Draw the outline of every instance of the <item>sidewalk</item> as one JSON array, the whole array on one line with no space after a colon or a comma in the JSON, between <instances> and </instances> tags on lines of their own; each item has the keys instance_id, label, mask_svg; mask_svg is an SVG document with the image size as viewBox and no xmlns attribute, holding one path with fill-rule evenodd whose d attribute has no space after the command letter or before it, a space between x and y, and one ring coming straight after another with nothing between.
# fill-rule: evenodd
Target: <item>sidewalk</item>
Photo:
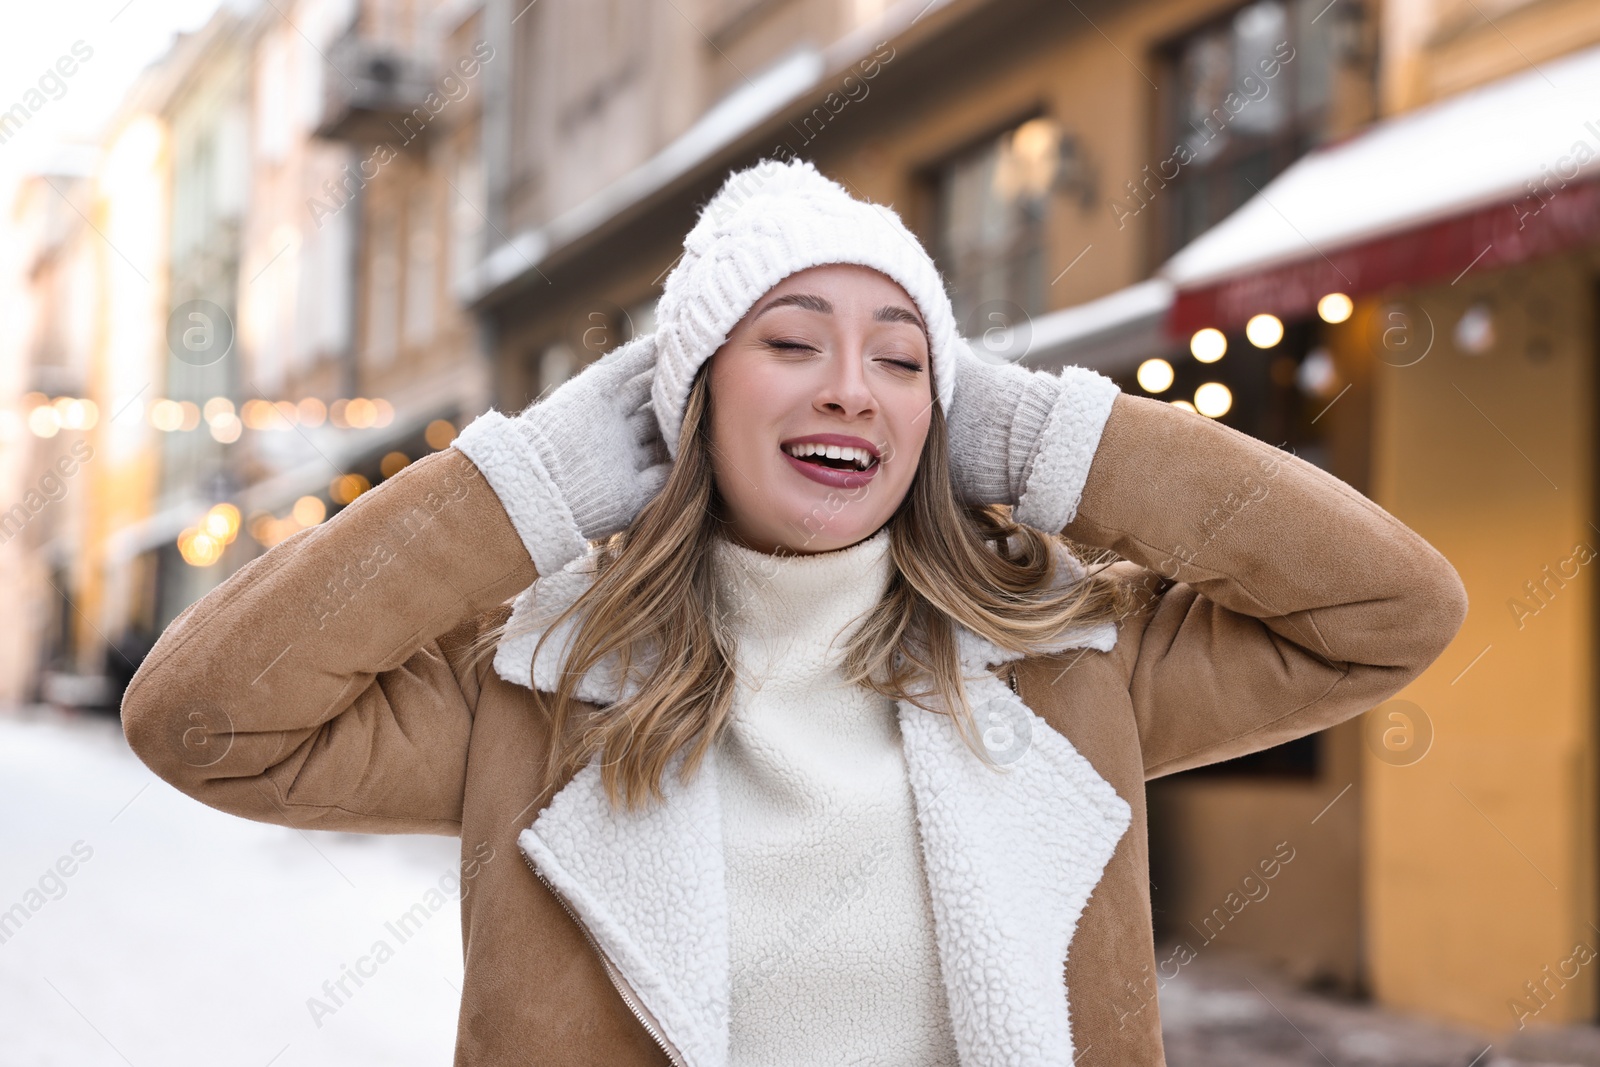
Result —
<instances>
[{"instance_id":1,"label":"sidewalk","mask_svg":"<svg viewBox=\"0 0 1600 1067\"><path fill-rule=\"evenodd\" d=\"M458 903L459 841L446 836L360 835L258 824L208 808L156 778L128 749L116 717L33 708L0 708L0 855L0 1061L5 1067L207 1067L222 1062L280 1067L423 1067L449 1062L454 1042L463 967Z\"/></svg>"},{"instance_id":2,"label":"sidewalk","mask_svg":"<svg viewBox=\"0 0 1600 1067\"><path fill-rule=\"evenodd\" d=\"M1513 1067L1600 1067L1600 1026L1543 1027L1485 1033L1389 1011L1373 1005L1302 990L1269 967L1245 957L1214 949L1195 958L1158 991L1168 1067Z\"/></svg>"}]
</instances>

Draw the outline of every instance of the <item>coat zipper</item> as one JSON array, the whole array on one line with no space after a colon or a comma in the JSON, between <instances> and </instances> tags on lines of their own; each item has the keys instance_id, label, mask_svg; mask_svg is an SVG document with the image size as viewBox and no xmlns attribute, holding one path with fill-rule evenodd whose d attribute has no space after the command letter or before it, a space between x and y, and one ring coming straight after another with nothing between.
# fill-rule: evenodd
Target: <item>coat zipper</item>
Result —
<instances>
[{"instance_id":1,"label":"coat zipper","mask_svg":"<svg viewBox=\"0 0 1600 1067\"><path fill-rule=\"evenodd\" d=\"M525 850L518 848L529 868L557 901L577 926L601 961L608 977L634 1016L675 1067L686 1067L685 1062L659 1029L624 978L600 946L592 934L563 896L535 866Z\"/></svg>"}]
</instances>

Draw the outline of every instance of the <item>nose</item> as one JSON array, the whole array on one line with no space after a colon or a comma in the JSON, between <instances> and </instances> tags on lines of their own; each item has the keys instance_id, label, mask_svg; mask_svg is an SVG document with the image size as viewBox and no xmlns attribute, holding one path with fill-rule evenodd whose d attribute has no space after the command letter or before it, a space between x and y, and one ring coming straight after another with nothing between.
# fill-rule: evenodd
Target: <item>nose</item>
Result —
<instances>
[{"instance_id":1,"label":"nose","mask_svg":"<svg viewBox=\"0 0 1600 1067\"><path fill-rule=\"evenodd\" d=\"M876 409L876 400L866 376L861 345L857 343L844 345L837 349L835 358L829 362L826 371L826 379L817 393L816 407L832 414L859 417L872 414Z\"/></svg>"}]
</instances>

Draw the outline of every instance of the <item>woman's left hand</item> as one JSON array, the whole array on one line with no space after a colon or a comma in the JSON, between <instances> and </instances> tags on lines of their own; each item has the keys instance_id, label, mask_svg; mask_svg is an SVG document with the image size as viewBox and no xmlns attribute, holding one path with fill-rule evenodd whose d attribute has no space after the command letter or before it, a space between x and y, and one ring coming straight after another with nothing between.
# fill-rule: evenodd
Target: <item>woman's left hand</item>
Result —
<instances>
[{"instance_id":1,"label":"woman's left hand","mask_svg":"<svg viewBox=\"0 0 1600 1067\"><path fill-rule=\"evenodd\" d=\"M974 354L964 339L956 344L957 371L951 410L947 415L950 461L958 495L968 504L1005 504L1014 506L1016 520L1053 532L1069 522L1117 387L1110 379L1081 367L1065 367L1060 375L1026 369L1010 362L994 363Z\"/></svg>"},{"instance_id":2,"label":"woman's left hand","mask_svg":"<svg viewBox=\"0 0 1600 1067\"><path fill-rule=\"evenodd\" d=\"M951 462L958 494L966 503L1015 505L1019 501L1043 430L1062 386L1061 379L1044 372L1032 371L1008 362L992 362L975 354L963 338L955 346L957 368L952 406L947 418Z\"/></svg>"}]
</instances>

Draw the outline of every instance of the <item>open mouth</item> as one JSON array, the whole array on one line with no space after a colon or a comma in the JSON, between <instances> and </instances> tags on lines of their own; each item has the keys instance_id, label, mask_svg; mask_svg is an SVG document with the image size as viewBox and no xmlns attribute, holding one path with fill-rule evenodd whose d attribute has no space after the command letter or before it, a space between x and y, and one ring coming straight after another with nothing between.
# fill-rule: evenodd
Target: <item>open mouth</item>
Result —
<instances>
[{"instance_id":1,"label":"open mouth","mask_svg":"<svg viewBox=\"0 0 1600 1067\"><path fill-rule=\"evenodd\" d=\"M808 442L781 446L785 452L799 461L834 470L849 472L861 472L877 466L878 458L865 449L851 446L828 445Z\"/></svg>"}]
</instances>

